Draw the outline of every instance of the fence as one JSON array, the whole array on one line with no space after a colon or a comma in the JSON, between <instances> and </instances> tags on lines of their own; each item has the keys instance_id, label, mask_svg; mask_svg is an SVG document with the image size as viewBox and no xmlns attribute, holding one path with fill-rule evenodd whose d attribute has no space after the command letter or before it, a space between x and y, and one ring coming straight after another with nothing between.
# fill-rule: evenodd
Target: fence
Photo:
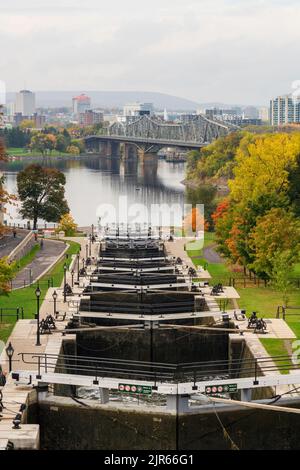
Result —
<instances>
[{"instance_id":1,"label":"fence","mask_svg":"<svg viewBox=\"0 0 300 470\"><path fill-rule=\"evenodd\" d=\"M31 224L29 223L14 223L6 221L4 221L5 226L12 228L22 229L31 230L32 228ZM41 224L37 224L37 228L38 230L51 229L56 229L58 225L59 224L53 223L43 223Z\"/></svg>"},{"instance_id":2,"label":"fence","mask_svg":"<svg viewBox=\"0 0 300 470\"><path fill-rule=\"evenodd\" d=\"M178 383L204 381L209 379L253 377L255 382L259 376L269 373L287 372L290 370L299 370L300 366L292 362L292 356L284 355L245 359L237 359L218 361L187 363L161 363L107 358L72 355L62 355L39 353L19 353L23 362L32 365L38 370L38 374L54 372L58 374L63 373L91 376L95 377L95 381L100 377L114 377L130 379L132 378L146 380L173 382Z\"/></svg>"},{"instance_id":3,"label":"fence","mask_svg":"<svg viewBox=\"0 0 300 470\"><path fill-rule=\"evenodd\" d=\"M210 282L210 284L216 284L220 283L227 286L231 286L235 288L260 287L271 287L271 280L266 280L260 279L257 277L252 277L252 278L244 276L245 277L219 277L215 276L217 277L213 277L213 281ZM296 288L300 289L300 278L289 278L291 289Z\"/></svg>"},{"instance_id":4,"label":"fence","mask_svg":"<svg viewBox=\"0 0 300 470\"><path fill-rule=\"evenodd\" d=\"M276 318L280 318L281 314L284 321L286 318L286 316L300 316L300 307L296 306L292 306L288 307L289 306L278 306L277 309ZM293 311L298 311L298 313L288 313L286 312L290 310Z\"/></svg>"},{"instance_id":5,"label":"fence","mask_svg":"<svg viewBox=\"0 0 300 470\"><path fill-rule=\"evenodd\" d=\"M24 311L23 307L20 307L16 308L0 308L0 320L1 324L3 322L3 318L15 318L16 320L23 319L24 319Z\"/></svg>"},{"instance_id":6,"label":"fence","mask_svg":"<svg viewBox=\"0 0 300 470\"><path fill-rule=\"evenodd\" d=\"M50 278L41 280L33 282L32 279L27 279L29 280L24 279L22 285L19 284L21 283L17 283L12 280L10 283L11 290L15 289L19 289L23 288L28 287L36 288L37 286L41 287L45 287L49 289L50 287L54 287L54 281L52 277Z\"/></svg>"}]
</instances>

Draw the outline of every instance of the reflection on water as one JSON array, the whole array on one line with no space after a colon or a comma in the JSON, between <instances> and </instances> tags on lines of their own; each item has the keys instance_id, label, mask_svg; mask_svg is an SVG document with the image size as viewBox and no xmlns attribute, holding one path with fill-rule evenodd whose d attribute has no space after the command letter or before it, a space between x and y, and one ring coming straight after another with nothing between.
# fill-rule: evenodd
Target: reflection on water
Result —
<instances>
[{"instance_id":1,"label":"reflection on water","mask_svg":"<svg viewBox=\"0 0 300 470\"><path fill-rule=\"evenodd\" d=\"M153 159L142 162L136 159L129 160L125 162L117 158L107 158L94 155L86 157L45 157L20 159L1 164L0 169L6 175L6 186L9 192L16 193L16 179L17 173L30 163L37 162L43 165L60 169L66 175L66 196L72 214L79 226L87 226L97 222L96 212L98 205L105 203L117 204L120 195L126 195L128 199L128 204L141 203L149 207L154 203L175 203L184 204L184 187L181 183L185 175L184 163L168 163L163 160ZM9 213L6 217L8 221L21 222L16 207L9 207Z\"/></svg>"}]
</instances>

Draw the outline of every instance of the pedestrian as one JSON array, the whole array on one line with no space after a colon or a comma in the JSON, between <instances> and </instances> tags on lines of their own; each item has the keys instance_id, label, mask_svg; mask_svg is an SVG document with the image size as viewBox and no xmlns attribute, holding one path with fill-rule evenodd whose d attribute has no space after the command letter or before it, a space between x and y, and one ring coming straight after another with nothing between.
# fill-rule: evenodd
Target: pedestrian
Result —
<instances>
[{"instance_id":1,"label":"pedestrian","mask_svg":"<svg viewBox=\"0 0 300 470\"><path fill-rule=\"evenodd\" d=\"M15 228L13 230L13 237L16 238L17 232Z\"/></svg>"},{"instance_id":2,"label":"pedestrian","mask_svg":"<svg viewBox=\"0 0 300 470\"><path fill-rule=\"evenodd\" d=\"M44 240L42 239L41 238L40 244L40 248L43 249L44 244Z\"/></svg>"}]
</instances>

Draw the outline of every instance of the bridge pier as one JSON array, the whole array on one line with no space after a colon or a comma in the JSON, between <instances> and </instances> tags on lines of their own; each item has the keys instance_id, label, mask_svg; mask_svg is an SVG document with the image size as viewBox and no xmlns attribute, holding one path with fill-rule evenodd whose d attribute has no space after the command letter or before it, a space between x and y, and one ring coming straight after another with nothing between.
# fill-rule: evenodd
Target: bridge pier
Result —
<instances>
[{"instance_id":1,"label":"bridge pier","mask_svg":"<svg viewBox=\"0 0 300 470\"><path fill-rule=\"evenodd\" d=\"M152 160L156 158L157 158L157 152L150 152L144 149L138 148L137 150L138 158L143 162L147 160Z\"/></svg>"},{"instance_id":2,"label":"bridge pier","mask_svg":"<svg viewBox=\"0 0 300 470\"><path fill-rule=\"evenodd\" d=\"M124 149L123 153L124 159L125 161L129 159L137 157L136 156L136 146L131 144L125 143L124 144Z\"/></svg>"},{"instance_id":3,"label":"bridge pier","mask_svg":"<svg viewBox=\"0 0 300 470\"><path fill-rule=\"evenodd\" d=\"M118 142L111 142L111 155L114 157L120 157L121 152L120 151L120 143Z\"/></svg>"},{"instance_id":4,"label":"bridge pier","mask_svg":"<svg viewBox=\"0 0 300 470\"><path fill-rule=\"evenodd\" d=\"M101 156L107 157L111 156L112 150L111 142L109 141L103 141L99 140L99 152Z\"/></svg>"}]
</instances>

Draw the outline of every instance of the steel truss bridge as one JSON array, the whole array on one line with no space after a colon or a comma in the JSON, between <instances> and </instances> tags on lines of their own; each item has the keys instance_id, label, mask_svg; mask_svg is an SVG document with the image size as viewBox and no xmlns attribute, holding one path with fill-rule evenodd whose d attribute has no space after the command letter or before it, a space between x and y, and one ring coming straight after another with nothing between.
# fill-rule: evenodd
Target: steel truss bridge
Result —
<instances>
[{"instance_id":1,"label":"steel truss bridge","mask_svg":"<svg viewBox=\"0 0 300 470\"><path fill-rule=\"evenodd\" d=\"M84 138L89 149L96 141L100 142L123 143L134 144L138 147L145 149L146 146L148 152L156 152L165 147L175 147L187 149L198 149L211 143L220 137L225 136L238 129L238 127L222 122L209 119L202 115L198 115L186 123L166 123L145 115L132 122L125 123L119 122L113 124L107 128L105 134L88 136Z\"/></svg>"}]
</instances>

